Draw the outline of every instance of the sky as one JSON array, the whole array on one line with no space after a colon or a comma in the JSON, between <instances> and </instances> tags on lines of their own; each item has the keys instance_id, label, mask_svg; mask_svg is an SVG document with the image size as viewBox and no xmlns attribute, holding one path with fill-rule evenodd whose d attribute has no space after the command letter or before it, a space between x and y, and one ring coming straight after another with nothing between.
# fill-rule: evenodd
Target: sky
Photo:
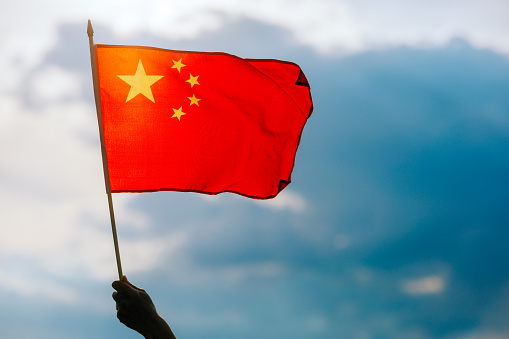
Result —
<instances>
[{"instance_id":1,"label":"sky","mask_svg":"<svg viewBox=\"0 0 509 339\"><path fill-rule=\"evenodd\" d=\"M496 339L509 337L509 208L509 20L509 3L503 0L387 1L282 0L152 1L20 1L0 2L0 260L0 338L141 338L116 320L111 281L118 279L103 177L86 27L88 18L93 22L95 43L143 45L172 49L227 52L241 57L289 60L300 65L309 80L315 109L305 126L290 185L274 200L260 201L226 193L217 196L172 192L113 195L123 269L131 282L145 289L179 338L213 338Z\"/></svg>"}]
</instances>

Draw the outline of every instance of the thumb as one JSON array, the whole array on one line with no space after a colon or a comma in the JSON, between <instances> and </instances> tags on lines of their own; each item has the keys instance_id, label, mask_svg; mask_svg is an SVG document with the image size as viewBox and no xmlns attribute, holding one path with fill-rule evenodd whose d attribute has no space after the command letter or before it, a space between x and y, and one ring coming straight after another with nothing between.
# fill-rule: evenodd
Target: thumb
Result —
<instances>
[{"instance_id":1,"label":"thumb","mask_svg":"<svg viewBox=\"0 0 509 339\"><path fill-rule=\"evenodd\" d=\"M122 279L122 281L125 285L126 284L132 288L138 291L144 291L144 290L136 286L129 282L126 276L124 275Z\"/></svg>"}]
</instances>

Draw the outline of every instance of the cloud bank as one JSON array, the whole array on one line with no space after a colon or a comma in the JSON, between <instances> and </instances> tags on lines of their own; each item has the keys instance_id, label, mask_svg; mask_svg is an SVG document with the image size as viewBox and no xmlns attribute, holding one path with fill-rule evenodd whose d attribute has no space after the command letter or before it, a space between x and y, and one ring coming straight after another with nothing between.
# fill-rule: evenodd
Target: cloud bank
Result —
<instances>
[{"instance_id":1,"label":"cloud bank","mask_svg":"<svg viewBox=\"0 0 509 339\"><path fill-rule=\"evenodd\" d=\"M311 82L316 109L304 132L290 189L277 199L263 204L227 194L212 200L189 194L116 195L114 199L124 268L132 280L151 292L161 313L171 320L180 338L258 338L261 324L272 337L333 338L460 338L505 337L509 279L507 240L508 111L509 68L506 56L492 52L507 37L505 23L498 20L506 4L493 1L480 8L477 2L434 4L408 2L396 12L374 3L323 2L258 2L239 4L220 2L193 7L153 2L142 8L133 2L109 3L91 7L55 2L49 14L46 4L23 2L2 3L12 15L2 24L11 26L0 66L6 77L0 77L0 204L0 247L2 299L1 314L7 325L0 332L4 338L111 337L119 333L110 296L109 281L115 278L115 265L102 176L85 29L86 20L94 13L102 42L131 43L141 40L161 46L207 46L249 52L271 47L267 53L297 59ZM63 20L80 24L58 25ZM465 40L448 40L459 35ZM29 320L33 328L21 325ZM125 337L137 336L126 330Z\"/></svg>"}]
</instances>

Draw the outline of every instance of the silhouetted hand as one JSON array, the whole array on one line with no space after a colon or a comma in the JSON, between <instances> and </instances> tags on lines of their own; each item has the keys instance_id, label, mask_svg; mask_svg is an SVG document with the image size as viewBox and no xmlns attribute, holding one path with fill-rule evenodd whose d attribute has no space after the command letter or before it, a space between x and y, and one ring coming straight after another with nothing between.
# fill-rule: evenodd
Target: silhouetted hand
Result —
<instances>
[{"instance_id":1,"label":"silhouetted hand","mask_svg":"<svg viewBox=\"0 0 509 339\"><path fill-rule=\"evenodd\" d=\"M170 328L163 318L159 316L153 303L149 295L143 290L131 284L124 275L123 281L114 281L111 286L117 291L113 292L113 298L116 302L117 316L121 323L138 332L148 339L176 339Z\"/></svg>"}]
</instances>

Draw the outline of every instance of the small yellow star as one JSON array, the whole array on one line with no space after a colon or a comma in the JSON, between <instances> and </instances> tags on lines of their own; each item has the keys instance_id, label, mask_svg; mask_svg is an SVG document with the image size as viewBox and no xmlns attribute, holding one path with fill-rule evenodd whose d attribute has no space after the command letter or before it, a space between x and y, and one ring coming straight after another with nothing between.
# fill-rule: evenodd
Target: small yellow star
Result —
<instances>
[{"instance_id":1,"label":"small yellow star","mask_svg":"<svg viewBox=\"0 0 509 339\"><path fill-rule=\"evenodd\" d=\"M188 97L189 100L190 98L191 103L190 101L190 106L194 104L197 104L195 105L199 106L199 103L198 103L201 99L195 97L194 93L192 97Z\"/></svg>"},{"instance_id":2,"label":"small yellow star","mask_svg":"<svg viewBox=\"0 0 509 339\"><path fill-rule=\"evenodd\" d=\"M173 114L172 118L177 117L180 122L180 120L181 116L187 114L183 112L182 111L182 106L177 110L178 109L173 109L174 112L174 116Z\"/></svg>"},{"instance_id":3,"label":"small yellow star","mask_svg":"<svg viewBox=\"0 0 509 339\"><path fill-rule=\"evenodd\" d=\"M177 69L180 74L180 72L182 67L183 67L187 66L180 61L182 61L182 57L181 59L177 61L173 60L172 60L174 64L172 67L172 69L175 68Z\"/></svg>"},{"instance_id":4,"label":"small yellow star","mask_svg":"<svg viewBox=\"0 0 509 339\"><path fill-rule=\"evenodd\" d=\"M127 102L139 94L141 94L153 102L155 102L152 93L150 86L162 78L163 76L150 75L146 75L143 65L140 58L135 75L118 75L118 77L130 85L131 87L127 97L126 102Z\"/></svg>"},{"instance_id":5,"label":"small yellow star","mask_svg":"<svg viewBox=\"0 0 509 339\"><path fill-rule=\"evenodd\" d=\"M192 74L190 74L190 79L185 81L188 82L191 84L191 88L195 85L201 85L198 83L198 79L199 75L195 77L192 76Z\"/></svg>"}]
</instances>

